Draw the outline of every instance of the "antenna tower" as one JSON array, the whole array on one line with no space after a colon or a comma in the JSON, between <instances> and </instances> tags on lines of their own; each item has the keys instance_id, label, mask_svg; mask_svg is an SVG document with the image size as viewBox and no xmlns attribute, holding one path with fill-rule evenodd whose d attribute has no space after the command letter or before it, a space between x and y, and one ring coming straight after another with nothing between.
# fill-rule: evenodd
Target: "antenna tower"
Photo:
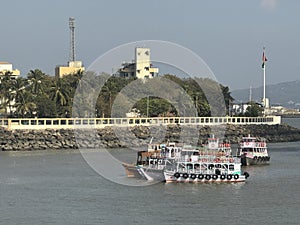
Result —
<instances>
[{"instance_id":1,"label":"antenna tower","mask_svg":"<svg viewBox=\"0 0 300 225\"><path fill-rule=\"evenodd\" d=\"M71 32L70 33L71 37L70 35L70 61L75 61L75 18L70 17L69 20L69 27Z\"/></svg>"}]
</instances>

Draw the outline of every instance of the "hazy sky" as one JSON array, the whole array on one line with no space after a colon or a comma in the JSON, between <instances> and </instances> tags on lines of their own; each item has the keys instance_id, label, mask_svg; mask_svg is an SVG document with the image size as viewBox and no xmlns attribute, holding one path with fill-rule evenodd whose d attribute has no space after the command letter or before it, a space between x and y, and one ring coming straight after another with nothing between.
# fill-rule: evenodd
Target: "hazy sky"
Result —
<instances>
[{"instance_id":1,"label":"hazy sky","mask_svg":"<svg viewBox=\"0 0 300 225\"><path fill-rule=\"evenodd\" d=\"M54 74L55 65L66 64L69 59L69 40L68 17L76 17L76 58L83 61L86 68L98 57L114 47L128 42L144 40L161 40L174 42L190 49L200 56L210 67L219 81L233 89L261 86L262 80L261 62L262 54L262 47L266 46L266 52L268 60L267 69L267 83L271 84L299 79L300 60L300 1L294 0L253 0L249 1L233 0L222 1L212 0L192 0L188 1L176 0L134 0L120 1L112 0L108 1L94 0L79 1L75 0L29 0L23 1L12 0L8 1L1 1L1 11L0 16L1 26L0 61L10 61L24 76L32 69L38 68L48 74Z\"/></svg>"}]
</instances>

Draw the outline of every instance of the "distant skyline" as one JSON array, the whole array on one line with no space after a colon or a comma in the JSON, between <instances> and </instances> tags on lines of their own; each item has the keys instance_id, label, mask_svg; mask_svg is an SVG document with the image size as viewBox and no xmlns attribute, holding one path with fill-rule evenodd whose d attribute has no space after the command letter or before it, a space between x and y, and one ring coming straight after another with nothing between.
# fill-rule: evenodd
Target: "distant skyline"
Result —
<instances>
[{"instance_id":1,"label":"distant skyline","mask_svg":"<svg viewBox=\"0 0 300 225\"><path fill-rule=\"evenodd\" d=\"M87 68L95 59L109 50L125 43L144 40L160 40L173 42L190 49L200 56L208 65L214 73L219 82L230 87L230 90L262 86L262 47L266 46L267 66L267 84L272 84L288 81L299 80L300 62L300 43L299 16L300 1L266 0L238 1L240 0L219 1L213 0L209 1L199 0L184 1L176 0L158 0L146 1L142 0L120 1L114 0L110 1L92 0L87 1L69 0L60 1L56 0L46 0L42 1L32 0L23 1L11 0L1 2L1 12L0 16L1 24L0 61L8 61L25 76L31 70L37 68L50 75L54 75L54 69L56 65L67 64L69 58L70 32L68 26L69 17L75 17L76 47L76 59L82 61Z\"/></svg>"}]
</instances>

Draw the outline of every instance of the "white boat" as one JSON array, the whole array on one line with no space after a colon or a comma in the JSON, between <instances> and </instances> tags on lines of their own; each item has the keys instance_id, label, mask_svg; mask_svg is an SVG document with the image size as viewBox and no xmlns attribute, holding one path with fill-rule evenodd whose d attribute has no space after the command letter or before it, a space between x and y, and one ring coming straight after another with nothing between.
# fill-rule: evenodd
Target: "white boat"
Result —
<instances>
[{"instance_id":1,"label":"white boat","mask_svg":"<svg viewBox=\"0 0 300 225\"><path fill-rule=\"evenodd\" d=\"M142 151L138 152L137 163L124 165L127 175L153 181L180 182L240 182L245 181L249 174L247 173L242 174L240 159L231 155L231 146L227 143L220 143L217 138L212 137L208 139L208 143L201 147L194 147L190 145L181 145L173 143L161 144L150 144L147 151Z\"/></svg>"},{"instance_id":2,"label":"white boat","mask_svg":"<svg viewBox=\"0 0 300 225\"><path fill-rule=\"evenodd\" d=\"M143 178L151 181L155 180L156 181L164 181L164 177L163 170L167 164L173 164L173 161L180 156L181 147L177 146L174 142L167 142L169 143L153 144L149 144L147 151L139 151L137 155L137 160L136 164L122 164L128 177Z\"/></svg>"},{"instance_id":3,"label":"white boat","mask_svg":"<svg viewBox=\"0 0 300 225\"><path fill-rule=\"evenodd\" d=\"M213 137L208 138L208 142L205 146L208 150L212 150L217 153L222 153L228 156L230 156L232 153L231 144L229 143L223 142L221 143L218 138L214 137L214 135L211 136Z\"/></svg>"},{"instance_id":4,"label":"white boat","mask_svg":"<svg viewBox=\"0 0 300 225\"><path fill-rule=\"evenodd\" d=\"M254 165L265 165L270 163L270 156L269 156L267 147L266 140L262 138L251 137L249 134L247 137L243 137L238 147L237 154L241 159L241 162L243 166Z\"/></svg>"},{"instance_id":5,"label":"white boat","mask_svg":"<svg viewBox=\"0 0 300 225\"><path fill-rule=\"evenodd\" d=\"M175 182L244 182L249 176L248 172L242 173L240 159L236 157L228 156L218 156L214 154L202 154L200 150L199 152L195 151L186 152L182 151L182 158L176 161L173 166L166 166L164 171L164 175L166 183Z\"/></svg>"}]
</instances>

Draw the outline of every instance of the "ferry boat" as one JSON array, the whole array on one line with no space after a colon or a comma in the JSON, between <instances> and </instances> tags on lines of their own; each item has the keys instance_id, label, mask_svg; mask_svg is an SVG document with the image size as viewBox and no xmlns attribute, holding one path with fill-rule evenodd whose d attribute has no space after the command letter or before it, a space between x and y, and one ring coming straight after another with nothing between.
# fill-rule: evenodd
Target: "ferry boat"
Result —
<instances>
[{"instance_id":1,"label":"ferry boat","mask_svg":"<svg viewBox=\"0 0 300 225\"><path fill-rule=\"evenodd\" d=\"M241 167L240 158L233 157L231 153L231 147L229 143L219 143L219 139L214 137L209 138L206 144L200 147L196 147L189 145L185 145L172 143L160 144L148 144L148 151L138 151L137 160L136 164L123 164L128 177L135 177L153 181L180 182L240 182L245 181L249 174L247 173L242 174Z\"/></svg>"},{"instance_id":2,"label":"ferry boat","mask_svg":"<svg viewBox=\"0 0 300 225\"><path fill-rule=\"evenodd\" d=\"M220 142L219 138L216 138L213 134L212 137L208 138L207 144L203 146L207 149L207 150L212 151L217 154L221 154L227 156L233 155L232 154L231 144L226 142Z\"/></svg>"},{"instance_id":3,"label":"ferry boat","mask_svg":"<svg viewBox=\"0 0 300 225\"><path fill-rule=\"evenodd\" d=\"M193 150L189 151L182 151L182 155L181 159L177 160L171 167L167 165L164 171L165 183L176 182L244 182L250 175L246 172L242 173L241 168L241 164L240 159L236 157L230 156L211 154L202 154L201 151Z\"/></svg>"},{"instance_id":4,"label":"ferry boat","mask_svg":"<svg viewBox=\"0 0 300 225\"><path fill-rule=\"evenodd\" d=\"M237 154L241 159L241 162L243 166L256 165L265 165L270 163L270 156L269 156L267 147L266 140L262 138L251 137L249 134L247 137L243 137L238 147Z\"/></svg>"},{"instance_id":5,"label":"ferry boat","mask_svg":"<svg viewBox=\"0 0 300 225\"><path fill-rule=\"evenodd\" d=\"M137 154L137 160L136 164L128 164L124 163L122 164L128 177L143 178L151 181L155 180L156 181L164 181L164 177L163 172L164 169L167 164L173 164L174 160L180 156L181 147L173 142L167 142L169 143L155 144L149 144L147 151L139 151Z\"/></svg>"}]
</instances>

